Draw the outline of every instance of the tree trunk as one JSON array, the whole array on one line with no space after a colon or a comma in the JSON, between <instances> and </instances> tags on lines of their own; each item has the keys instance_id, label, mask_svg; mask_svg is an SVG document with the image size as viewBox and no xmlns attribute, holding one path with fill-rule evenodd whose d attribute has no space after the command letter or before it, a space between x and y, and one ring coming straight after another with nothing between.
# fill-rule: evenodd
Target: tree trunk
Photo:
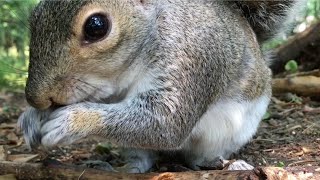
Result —
<instances>
[{"instance_id":1,"label":"tree trunk","mask_svg":"<svg viewBox=\"0 0 320 180\"><path fill-rule=\"evenodd\" d=\"M273 94L289 92L300 95L307 96L319 97L320 95L320 70L316 70L309 72L305 72L293 75L283 78L277 78L273 79Z\"/></svg>"}]
</instances>

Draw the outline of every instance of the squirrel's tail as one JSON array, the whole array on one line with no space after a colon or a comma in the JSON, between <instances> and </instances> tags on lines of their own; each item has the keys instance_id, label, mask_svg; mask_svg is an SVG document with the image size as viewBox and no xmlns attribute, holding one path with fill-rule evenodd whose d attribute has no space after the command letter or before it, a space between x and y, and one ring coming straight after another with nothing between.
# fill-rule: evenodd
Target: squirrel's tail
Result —
<instances>
[{"instance_id":1,"label":"squirrel's tail","mask_svg":"<svg viewBox=\"0 0 320 180\"><path fill-rule=\"evenodd\" d=\"M296 13L301 13L306 4L306 0L239 0L234 2L241 10L250 23L253 29L256 32L259 43L269 38L273 34L281 28L286 28L289 24L291 18L293 18Z\"/></svg>"}]
</instances>

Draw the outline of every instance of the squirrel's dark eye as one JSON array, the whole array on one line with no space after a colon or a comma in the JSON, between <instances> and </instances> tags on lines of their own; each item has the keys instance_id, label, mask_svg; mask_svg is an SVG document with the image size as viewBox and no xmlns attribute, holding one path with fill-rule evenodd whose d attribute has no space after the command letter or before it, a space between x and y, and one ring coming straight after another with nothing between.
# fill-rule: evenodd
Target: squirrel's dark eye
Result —
<instances>
[{"instance_id":1,"label":"squirrel's dark eye","mask_svg":"<svg viewBox=\"0 0 320 180\"><path fill-rule=\"evenodd\" d=\"M94 42L100 40L106 36L109 33L111 25L109 21L107 16L102 14L94 14L87 19L84 25L84 40L88 42Z\"/></svg>"}]
</instances>

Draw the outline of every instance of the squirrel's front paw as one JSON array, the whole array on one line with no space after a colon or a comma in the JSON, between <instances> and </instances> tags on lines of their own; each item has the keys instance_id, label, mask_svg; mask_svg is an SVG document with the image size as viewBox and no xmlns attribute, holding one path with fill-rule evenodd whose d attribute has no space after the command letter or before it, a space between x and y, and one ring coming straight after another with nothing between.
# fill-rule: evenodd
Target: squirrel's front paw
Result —
<instances>
[{"instance_id":1,"label":"squirrel's front paw","mask_svg":"<svg viewBox=\"0 0 320 180\"><path fill-rule=\"evenodd\" d=\"M43 111L35 109L35 108L30 107L19 117L18 122L18 127L23 133L26 144L31 148L34 148L40 145L41 141L41 131L40 133L41 124L45 123L49 116L52 110L47 110Z\"/></svg>"},{"instance_id":2,"label":"squirrel's front paw","mask_svg":"<svg viewBox=\"0 0 320 180\"><path fill-rule=\"evenodd\" d=\"M70 144L80 139L88 136L94 134L99 131L100 131L99 127L102 127L102 114L89 108L88 104L84 103L75 104L66 106L53 111L49 117L49 120L41 127L41 131L42 137L41 142L44 146L48 146L48 147L60 144Z\"/></svg>"}]
</instances>

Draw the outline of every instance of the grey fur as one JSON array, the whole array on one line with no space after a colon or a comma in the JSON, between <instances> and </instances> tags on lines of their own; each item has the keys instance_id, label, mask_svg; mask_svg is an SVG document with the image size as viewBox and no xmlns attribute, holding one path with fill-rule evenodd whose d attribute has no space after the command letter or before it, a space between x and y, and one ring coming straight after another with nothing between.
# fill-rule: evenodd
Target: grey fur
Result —
<instances>
[{"instance_id":1,"label":"grey fur","mask_svg":"<svg viewBox=\"0 0 320 180\"><path fill-rule=\"evenodd\" d=\"M45 0L37 7L31 18L31 42L30 47L31 55L28 81L26 91L28 101L36 108L45 109L55 104L66 105L42 116L40 111L31 108L22 115L19 121L28 143L32 146L39 144L41 138L43 144L49 146L62 143L68 144L90 135L99 135L122 146L145 149L173 151L180 150L184 144L196 142L192 133L202 117L212 106L225 100L242 103L254 101L264 96L270 99L271 93L271 73L261 52L254 30L259 29L250 24L241 10L239 4L230 1L188 0L165 0L161 1L149 0L141 2L136 0L118 1L109 0L99 1L57 1ZM82 60L75 58L78 54L72 54L73 47L70 43L74 37L72 30L76 14L85 6L94 2L99 3L101 7L111 8L113 13L117 13L118 25L121 31L117 46L98 53L93 58ZM220 155L227 156L238 149L250 139L246 138L245 142L233 140L221 154L212 154L213 158ZM80 113L94 113L102 117L96 121L89 118L81 124L76 124L73 117ZM105 90L86 80L89 75L97 79L107 79L112 85ZM143 161L139 164L144 164L143 172L150 167L151 161ZM67 96L75 99L73 104L63 99ZM97 91L99 96L90 94ZM40 121L44 121L40 127Z\"/></svg>"}]
</instances>

